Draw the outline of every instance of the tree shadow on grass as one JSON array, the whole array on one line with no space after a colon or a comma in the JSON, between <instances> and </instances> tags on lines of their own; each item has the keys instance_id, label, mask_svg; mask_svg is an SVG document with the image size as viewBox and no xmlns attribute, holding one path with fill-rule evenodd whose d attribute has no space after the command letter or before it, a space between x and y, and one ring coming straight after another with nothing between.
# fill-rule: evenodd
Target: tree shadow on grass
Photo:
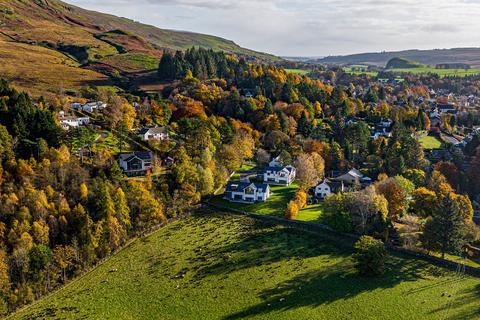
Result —
<instances>
[{"instance_id":1,"label":"tree shadow on grass","mask_svg":"<svg viewBox=\"0 0 480 320\"><path fill-rule=\"evenodd\" d=\"M328 260L328 256L333 259L340 256L347 258L351 253L351 249L343 248L334 248L332 244L318 237L303 233L297 230L277 226L275 227L259 222L255 221L250 225L239 231L234 240L221 246L203 247L201 251L197 251L197 255L196 259L210 263L205 263L197 269L195 274L194 279L199 280L209 276L227 274L238 271L261 266L269 269L271 264L278 262L297 260L301 264L303 259L324 255Z\"/></svg>"},{"instance_id":2,"label":"tree shadow on grass","mask_svg":"<svg viewBox=\"0 0 480 320\"><path fill-rule=\"evenodd\" d=\"M445 319L476 319L480 318L480 307L479 303L480 295L480 283L473 288L459 290L458 292L451 292L451 297L449 297L450 301L441 307L436 309L431 312L433 314L440 314ZM456 281L460 282L465 277L461 276L456 278ZM453 283L451 290L454 290L454 285Z\"/></svg>"},{"instance_id":3,"label":"tree shadow on grass","mask_svg":"<svg viewBox=\"0 0 480 320\"><path fill-rule=\"evenodd\" d=\"M417 280L438 271L436 267L430 267L427 262L405 258L401 255L395 255L390 258L388 267L389 271L383 276L375 278L366 278L358 276L352 267L351 255L353 251L351 247L344 247L335 242L307 233L298 230L275 226L252 220L250 223L247 219L247 224L237 230L233 241L226 241L220 245L207 245L197 249L195 259L202 261L193 271L192 280L199 281L214 276L228 276L236 272L253 268L259 268L267 277L279 267L278 263L286 264L296 276L275 286L259 293L262 303L226 317L225 319L240 319L267 314L271 312L300 308L305 306L314 307L332 303L338 300L349 299L362 293L380 289L392 288L403 282ZM306 258L323 257L318 262L318 269L302 273L304 265ZM207 242L216 238L212 236Z\"/></svg>"},{"instance_id":4,"label":"tree shadow on grass","mask_svg":"<svg viewBox=\"0 0 480 320\"><path fill-rule=\"evenodd\" d=\"M224 318L226 320L242 319L267 314L273 312L282 312L303 307L317 307L330 304L338 300L344 300L352 298L362 293L372 291L378 289L385 289L392 288L402 282L411 281L415 281L423 277L417 270L425 267L424 263L411 260L399 259L396 257L392 257L392 262L386 275L374 278L362 277L355 272L348 263L341 263L332 267L325 268L302 274L280 284L275 288L264 290L259 296L264 302L242 311L230 315ZM354 311L345 310L345 315L348 319L348 314L352 314Z\"/></svg>"}]
</instances>

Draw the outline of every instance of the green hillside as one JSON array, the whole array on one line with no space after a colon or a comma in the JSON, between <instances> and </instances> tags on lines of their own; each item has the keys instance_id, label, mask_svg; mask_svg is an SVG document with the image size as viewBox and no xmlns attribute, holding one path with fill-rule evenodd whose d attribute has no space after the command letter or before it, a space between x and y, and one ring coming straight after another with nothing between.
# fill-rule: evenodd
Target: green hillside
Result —
<instances>
[{"instance_id":1,"label":"green hillside","mask_svg":"<svg viewBox=\"0 0 480 320\"><path fill-rule=\"evenodd\" d=\"M417 62L406 59L404 58L396 57L391 59L390 59L386 65L385 69L404 69L421 68L426 66Z\"/></svg>"},{"instance_id":2,"label":"green hillside","mask_svg":"<svg viewBox=\"0 0 480 320\"><path fill-rule=\"evenodd\" d=\"M36 94L42 91L56 92L61 89L72 89L80 87L77 79L81 78L81 84L97 84L105 81L105 76L118 75L126 77L149 70L158 62L163 50L184 50L193 46L199 46L268 62L280 59L274 56L242 48L231 41L209 35L161 29L123 18L87 10L56 0L0 0L0 47L0 74L7 74L7 79L20 89ZM59 54L63 58L57 63L49 65L53 74L63 74L62 80L53 82L43 80L50 75L40 71L44 65L57 58ZM8 67L14 65L23 58L30 61L30 69L26 66L17 72L11 72ZM79 74L87 75L85 71L76 70L65 73L64 65L80 67L84 70L88 69L89 76L79 76ZM19 43L29 49L20 56L16 51ZM23 83L25 75L31 79L27 85ZM28 54L29 50L36 54ZM41 50L41 55L37 54Z\"/></svg>"},{"instance_id":3,"label":"green hillside","mask_svg":"<svg viewBox=\"0 0 480 320\"><path fill-rule=\"evenodd\" d=\"M311 61L320 64L337 65L366 64L381 67L385 66L391 58L401 57L424 64L434 66L440 64L463 63L475 68L480 68L480 48L453 48L451 49L414 50L397 51L393 52L379 52L363 53L341 56L330 56L318 59L314 59Z\"/></svg>"},{"instance_id":4,"label":"green hillside","mask_svg":"<svg viewBox=\"0 0 480 320\"><path fill-rule=\"evenodd\" d=\"M358 276L354 270L350 250L320 239L317 235L266 225L245 217L205 213L172 225L143 240L138 240L95 270L40 302L19 312L11 319L245 319L474 319L480 312L478 304L480 280L468 277L460 277L424 262L398 257L391 258L386 275L379 278L365 278Z\"/></svg>"}]
</instances>

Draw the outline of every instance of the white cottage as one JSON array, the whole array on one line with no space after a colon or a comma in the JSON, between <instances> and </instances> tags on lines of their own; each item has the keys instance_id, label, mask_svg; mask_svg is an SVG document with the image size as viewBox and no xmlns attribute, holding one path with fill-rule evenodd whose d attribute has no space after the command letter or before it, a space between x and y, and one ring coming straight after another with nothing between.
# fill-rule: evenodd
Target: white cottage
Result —
<instances>
[{"instance_id":1,"label":"white cottage","mask_svg":"<svg viewBox=\"0 0 480 320\"><path fill-rule=\"evenodd\" d=\"M90 102L82 106L82 108L81 108L83 111L92 112L105 109L107 106L107 104L102 102L103 101L97 101L93 102Z\"/></svg>"},{"instance_id":2,"label":"white cottage","mask_svg":"<svg viewBox=\"0 0 480 320\"><path fill-rule=\"evenodd\" d=\"M63 112L59 115L60 126L65 130L68 130L72 128L76 128L80 126L86 125L90 123L90 118L88 117L65 116Z\"/></svg>"},{"instance_id":3,"label":"white cottage","mask_svg":"<svg viewBox=\"0 0 480 320\"><path fill-rule=\"evenodd\" d=\"M224 198L229 201L232 202L249 203L264 202L272 195L271 190L268 184L245 182L231 182L227 184Z\"/></svg>"},{"instance_id":4,"label":"white cottage","mask_svg":"<svg viewBox=\"0 0 480 320\"><path fill-rule=\"evenodd\" d=\"M360 184L364 176L363 175L360 171L354 168L355 169L352 169L348 172L347 173L336 178L337 181L341 181L346 184L351 185Z\"/></svg>"},{"instance_id":5,"label":"white cottage","mask_svg":"<svg viewBox=\"0 0 480 320\"><path fill-rule=\"evenodd\" d=\"M264 169L258 176L266 183L278 185L283 185L287 186L291 185L294 181L296 177L296 170L293 166L277 167L271 167L271 166Z\"/></svg>"},{"instance_id":6,"label":"white cottage","mask_svg":"<svg viewBox=\"0 0 480 320\"><path fill-rule=\"evenodd\" d=\"M324 199L329 195L335 193L344 192L345 190L344 183L341 181L331 181L327 179L324 180L324 181L315 187L314 193L317 198Z\"/></svg>"},{"instance_id":7,"label":"white cottage","mask_svg":"<svg viewBox=\"0 0 480 320\"><path fill-rule=\"evenodd\" d=\"M283 165L280 159L280 156L279 156L275 158L269 163L269 167L282 167Z\"/></svg>"},{"instance_id":8,"label":"white cottage","mask_svg":"<svg viewBox=\"0 0 480 320\"><path fill-rule=\"evenodd\" d=\"M139 134L143 141L158 140L163 141L168 139L169 135L168 130L164 127L156 127L154 128L145 128L139 131Z\"/></svg>"}]
</instances>

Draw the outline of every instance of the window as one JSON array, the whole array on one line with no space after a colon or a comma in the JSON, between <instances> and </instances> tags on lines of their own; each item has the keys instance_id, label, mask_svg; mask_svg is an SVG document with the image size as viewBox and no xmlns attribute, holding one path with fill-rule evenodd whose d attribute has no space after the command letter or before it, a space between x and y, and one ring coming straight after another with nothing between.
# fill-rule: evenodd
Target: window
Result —
<instances>
[{"instance_id":1,"label":"window","mask_svg":"<svg viewBox=\"0 0 480 320\"><path fill-rule=\"evenodd\" d=\"M255 192L256 191L252 188L248 188L246 189L245 190L245 194L254 194Z\"/></svg>"}]
</instances>

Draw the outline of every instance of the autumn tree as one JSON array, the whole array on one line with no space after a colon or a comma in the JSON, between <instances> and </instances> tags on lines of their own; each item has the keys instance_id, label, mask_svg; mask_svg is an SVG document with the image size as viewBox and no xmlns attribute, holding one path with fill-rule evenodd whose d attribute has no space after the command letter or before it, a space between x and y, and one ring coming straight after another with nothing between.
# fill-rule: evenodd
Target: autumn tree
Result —
<instances>
[{"instance_id":1,"label":"autumn tree","mask_svg":"<svg viewBox=\"0 0 480 320\"><path fill-rule=\"evenodd\" d=\"M146 187L143 183L131 181L128 186L127 198L130 206L132 222L134 226L137 230L143 231L147 228L166 220L164 212L164 206L159 200L152 196L151 192Z\"/></svg>"},{"instance_id":2,"label":"autumn tree","mask_svg":"<svg viewBox=\"0 0 480 320\"><path fill-rule=\"evenodd\" d=\"M270 159L270 154L265 150L260 148L260 149L257 150L256 155L256 161L257 165L261 167L266 165L269 163Z\"/></svg>"},{"instance_id":3,"label":"autumn tree","mask_svg":"<svg viewBox=\"0 0 480 320\"><path fill-rule=\"evenodd\" d=\"M290 201L287 206L285 214L285 217L290 220L295 220L300 210L297 203L294 201Z\"/></svg>"},{"instance_id":4,"label":"autumn tree","mask_svg":"<svg viewBox=\"0 0 480 320\"><path fill-rule=\"evenodd\" d=\"M402 216L408 208L408 193L400 183L394 178L389 178L376 184L376 188L380 194L381 194L387 199L388 203L388 207L389 217L395 220Z\"/></svg>"},{"instance_id":5,"label":"autumn tree","mask_svg":"<svg viewBox=\"0 0 480 320\"><path fill-rule=\"evenodd\" d=\"M412 211L417 215L421 217L427 217L433 215L434 211L438 209L438 199L436 193L424 187L422 187L415 190L413 194Z\"/></svg>"},{"instance_id":6,"label":"autumn tree","mask_svg":"<svg viewBox=\"0 0 480 320\"><path fill-rule=\"evenodd\" d=\"M113 96L109 101L107 107L104 112L105 119L111 128L114 128L122 130L131 130L133 127L135 121L136 115L135 109L133 107L127 100L119 96Z\"/></svg>"},{"instance_id":7,"label":"autumn tree","mask_svg":"<svg viewBox=\"0 0 480 320\"><path fill-rule=\"evenodd\" d=\"M202 196L206 196L211 194L214 190L214 178L212 170L208 167L204 168L202 166L198 166L197 169L199 179L198 180L197 189Z\"/></svg>"},{"instance_id":8,"label":"autumn tree","mask_svg":"<svg viewBox=\"0 0 480 320\"><path fill-rule=\"evenodd\" d=\"M434 170L440 172L447 180L450 185L451 186L456 189L459 185L459 175L460 177L459 171L456 165L452 162L447 162L441 161L434 165Z\"/></svg>"},{"instance_id":9,"label":"autumn tree","mask_svg":"<svg viewBox=\"0 0 480 320\"><path fill-rule=\"evenodd\" d=\"M314 153L315 154L303 154L298 157L295 163L296 168L297 172L297 179L299 180L299 184L302 189L306 190L317 185L319 181L323 178L324 170L324 162L322 158L318 154Z\"/></svg>"},{"instance_id":10,"label":"autumn tree","mask_svg":"<svg viewBox=\"0 0 480 320\"><path fill-rule=\"evenodd\" d=\"M386 225L388 213L388 203L385 197L381 194L377 194L374 187L369 187L364 191L352 193L352 200L349 210L352 216L352 220L356 232L360 234L371 234L376 233L382 236L386 228Z\"/></svg>"},{"instance_id":11,"label":"autumn tree","mask_svg":"<svg viewBox=\"0 0 480 320\"><path fill-rule=\"evenodd\" d=\"M8 311L7 307L6 302L9 292L11 284L9 274L9 267L7 261L7 256L5 251L0 249L0 315L5 315Z\"/></svg>"},{"instance_id":12,"label":"autumn tree","mask_svg":"<svg viewBox=\"0 0 480 320\"><path fill-rule=\"evenodd\" d=\"M67 280L67 273L74 265L75 253L75 249L71 246L56 246L53 251L52 257L55 265L61 273L62 281L65 283Z\"/></svg>"}]
</instances>

